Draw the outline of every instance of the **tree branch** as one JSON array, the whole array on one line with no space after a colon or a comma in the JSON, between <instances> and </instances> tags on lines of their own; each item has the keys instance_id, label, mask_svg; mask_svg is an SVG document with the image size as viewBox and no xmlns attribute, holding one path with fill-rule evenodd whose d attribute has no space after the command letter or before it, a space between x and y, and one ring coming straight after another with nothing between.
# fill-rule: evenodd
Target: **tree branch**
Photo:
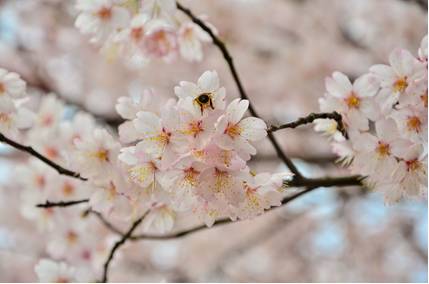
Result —
<instances>
[{"instance_id":1,"label":"tree branch","mask_svg":"<svg viewBox=\"0 0 429 284\"><path fill-rule=\"evenodd\" d=\"M66 207L80 204L89 202L89 199L84 199L80 200L66 201L52 202L48 200L44 203L40 204L37 204L36 207L41 208L61 207Z\"/></svg>"},{"instance_id":2,"label":"tree branch","mask_svg":"<svg viewBox=\"0 0 429 284\"><path fill-rule=\"evenodd\" d=\"M343 135L343 136L347 138L347 133L344 125L342 120L342 116L337 112L333 111L335 112L329 113L312 113L304 117L299 118L295 121L278 126L271 126L268 130L268 132L274 132L282 129L289 128L295 128L299 126L311 123L315 120L318 119L331 119L336 121L337 123L337 128Z\"/></svg>"},{"instance_id":3,"label":"tree branch","mask_svg":"<svg viewBox=\"0 0 429 284\"><path fill-rule=\"evenodd\" d=\"M290 186L305 186L307 189L290 196L285 197L282 201L282 206L286 205L301 196L311 192L316 189L321 187L344 186L362 186L363 177L359 176L349 176L345 177L332 177L308 179L306 177L299 182L293 180L289 182L285 182L285 185ZM162 235L141 234L139 235L129 236L128 239L133 241L146 240L164 240L180 238L199 231L211 228L203 224L192 228L170 234ZM91 213L98 217L105 226L113 232L120 235L124 235L121 231L109 222L99 213L92 210L87 210L86 213ZM224 218L222 219L216 220L212 227L236 222L228 218ZM266 211L278 208L279 207L272 207Z\"/></svg>"},{"instance_id":4,"label":"tree branch","mask_svg":"<svg viewBox=\"0 0 429 284\"><path fill-rule=\"evenodd\" d=\"M116 242L110 251L109 255L103 266L103 277L101 282L106 283L108 280L109 265L113 259L115 252L129 239L136 228L140 225L147 213L147 212L144 214L132 224L128 231L121 237L121 239Z\"/></svg>"},{"instance_id":5,"label":"tree branch","mask_svg":"<svg viewBox=\"0 0 429 284\"><path fill-rule=\"evenodd\" d=\"M423 11L427 13L428 9L428 1L426 0L401 0L404 2L414 3L420 7L422 11Z\"/></svg>"},{"instance_id":6,"label":"tree branch","mask_svg":"<svg viewBox=\"0 0 429 284\"><path fill-rule=\"evenodd\" d=\"M8 138L2 134L0 132L0 142L3 142L11 146L16 149L27 153L35 157L54 169L61 175L65 175L71 177L85 181L87 180L87 179L80 176L80 174L64 168L41 154L33 149L32 147L23 145Z\"/></svg>"},{"instance_id":7,"label":"tree branch","mask_svg":"<svg viewBox=\"0 0 429 284\"><path fill-rule=\"evenodd\" d=\"M249 101L249 111L252 116L256 117L260 117L257 113L249 99L249 98L245 91L235 67L232 56L230 54L223 41L218 38L209 26L208 26L201 20L193 14L191 10L181 5L180 3L176 2L177 8L187 15L191 20L205 31L210 36L212 40L214 45L218 47L222 54L228 66L239 91L241 98ZM294 173L294 178L298 179L302 178L302 175L291 160L283 151L272 133L268 132L268 138L273 146L279 158L285 163L292 173Z\"/></svg>"}]
</instances>

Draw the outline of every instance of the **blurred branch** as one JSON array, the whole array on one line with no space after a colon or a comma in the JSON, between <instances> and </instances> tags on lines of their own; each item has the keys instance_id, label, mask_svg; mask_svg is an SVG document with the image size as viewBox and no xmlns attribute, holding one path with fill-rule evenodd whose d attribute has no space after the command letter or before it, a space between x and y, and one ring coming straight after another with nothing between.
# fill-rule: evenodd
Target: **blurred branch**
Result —
<instances>
[{"instance_id":1,"label":"blurred branch","mask_svg":"<svg viewBox=\"0 0 429 284\"><path fill-rule=\"evenodd\" d=\"M29 86L37 89L45 93L52 93L59 97L65 103L74 107L79 110L83 111L92 115L96 120L100 122L108 125L115 128L124 122L124 119L118 116L105 116L96 114L88 109L83 103L68 99L65 97L60 95L57 89L52 85L56 85L49 81L49 76L43 73L38 66L37 59L35 59L31 56L31 52L21 43L17 48L20 53L22 58L25 60L26 64L32 70L33 78L27 78L22 74L20 74L23 79L28 82Z\"/></svg>"},{"instance_id":2,"label":"blurred branch","mask_svg":"<svg viewBox=\"0 0 429 284\"><path fill-rule=\"evenodd\" d=\"M36 207L41 208L61 207L66 207L80 204L89 202L89 199L83 199L81 200L65 201L53 202L49 201L49 200L44 203L40 204L37 204Z\"/></svg>"},{"instance_id":3,"label":"blurred branch","mask_svg":"<svg viewBox=\"0 0 429 284\"><path fill-rule=\"evenodd\" d=\"M426 0L402 0L403 2L414 3L420 7L423 11L427 13L428 9L428 1Z\"/></svg>"},{"instance_id":4,"label":"blurred branch","mask_svg":"<svg viewBox=\"0 0 429 284\"><path fill-rule=\"evenodd\" d=\"M218 47L222 54L228 66L239 91L241 99L245 99L249 101L249 111L253 117L260 117L257 113L250 101L248 96L245 91L235 67L232 56L230 54L223 41L218 38L209 26L193 14L191 10L183 6L178 2L176 2L177 8L187 15L191 20L205 31L210 36L212 40L214 45ZM268 138L273 146L279 158L285 163L292 173L294 173L294 178L299 180L303 177L289 157L284 153L274 136L270 131L268 134Z\"/></svg>"},{"instance_id":5,"label":"blurred branch","mask_svg":"<svg viewBox=\"0 0 429 284\"><path fill-rule=\"evenodd\" d=\"M292 122L278 126L271 126L268 130L268 132L274 132L282 129L289 128L295 128L299 126L311 123L315 120L318 119L331 119L336 121L337 123L337 129L346 137L347 137L347 133L340 114L335 111L331 113L312 113L304 117L302 117L293 122Z\"/></svg>"},{"instance_id":6,"label":"blurred branch","mask_svg":"<svg viewBox=\"0 0 429 284\"><path fill-rule=\"evenodd\" d=\"M116 242L110 251L109 255L103 266L103 274L102 283L106 283L108 280L109 265L113 259L115 253L120 247L126 243L126 242L131 236L135 229L140 225L147 213L147 212L135 221L133 223L129 229L121 238L121 239Z\"/></svg>"},{"instance_id":7,"label":"blurred branch","mask_svg":"<svg viewBox=\"0 0 429 284\"><path fill-rule=\"evenodd\" d=\"M3 142L11 146L16 149L27 153L35 157L49 166L57 171L60 175L64 175L85 181L88 179L81 177L79 173L66 169L41 154L32 148L33 147L23 145L8 138L2 134L0 132L0 142Z\"/></svg>"}]
</instances>

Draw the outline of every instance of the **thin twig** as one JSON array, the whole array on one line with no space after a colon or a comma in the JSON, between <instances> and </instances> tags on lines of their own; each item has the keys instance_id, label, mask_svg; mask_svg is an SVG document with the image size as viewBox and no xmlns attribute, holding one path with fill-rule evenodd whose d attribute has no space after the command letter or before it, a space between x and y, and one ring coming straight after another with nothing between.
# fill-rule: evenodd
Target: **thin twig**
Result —
<instances>
[{"instance_id":1,"label":"thin twig","mask_svg":"<svg viewBox=\"0 0 429 284\"><path fill-rule=\"evenodd\" d=\"M215 34L209 26L208 26L201 20L193 14L191 10L181 5L180 3L176 2L177 8L187 15L191 20L205 31L210 36L212 40L214 45L218 47L222 54L228 66L239 91L241 98L249 101L249 111L252 116L256 117L260 117L257 113L249 99L249 98L245 91L235 67L232 56L230 54L223 41L218 37ZM302 178L302 174L298 170L290 158L284 153L279 144L272 133L268 133L268 138L273 146L279 158L285 163L292 173L294 173L294 178L298 180Z\"/></svg>"},{"instance_id":2,"label":"thin twig","mask_svg":"<svg viewBox=\"0 0 429 284\"><path fill-rule=\"evenodd\" d=\"M119 229L116 227L106 219L105 220L104 216L100 213L91 209L88 209L84 211L83 216L88 216L86 215L92 214L98 218L109 230L117 234L122 235L123 235L123 232ZM132 239L131 237L130 239Z\"/></svg>"},{"instance_id":3,"label":"thin twig","mask_svg":"<svg viewBox=\"0 0 429 284\"><path fill-rule=\"evenodd\" d=\"M62 207L66 207L80 204L89 202L89 199L84 199L80 200L66 201L53 202L49 201L49 200L44 203L40 204L38 204L35 206L39 208L43 208Z\"/></svg>"},{"instance_id":4,"label":"thin twig","mask_svg":"<svg viewBox=\"0 0 429 284\"><path fill-rule=\"evenodd\" d=\"M115 252L129 239L136 228L140 225L147 213L147 212L144 214L134 222L127 232L121 237L121 239L116 242L110 251L109 255L103 266L103 277L101 282L106 283L108 280L109 265L113 259Z\"/></svg>"},{"instance_id":5,"label":"thin twig","mask_svg":"<svg viewBox=\"0 0 429 284\"><path fill-rule=\"evenodd\" d=\"M16 149L27 153L35 157L51 167L56 170L59 174L64 175L85 181L87 180L87 179L80 176L80 174L64 168L41 154L32 148L33 147L23 145L8 138L2 134L0 132L0 142L3 142L11 146Z\"/></svg>"},{"instance_id":6,"label":"thin twig","mask_svg":"<svg viewBox=\"0 0 429 284\"><path fill-rule=\"evenodd\" d=\"M337 128L343 135L346 139L348 135L343 122L342 117L339 113L334 111L335 112L329 113L312 113L304 117L302 117L292 122L288 123L278 126L271 126L268 130L268 132L274 132L282 129L289 128L295 128L299 126L311 123L315 120L318 119L331 119L336 121L337 123Z\"/></svg>"}]
</instances>

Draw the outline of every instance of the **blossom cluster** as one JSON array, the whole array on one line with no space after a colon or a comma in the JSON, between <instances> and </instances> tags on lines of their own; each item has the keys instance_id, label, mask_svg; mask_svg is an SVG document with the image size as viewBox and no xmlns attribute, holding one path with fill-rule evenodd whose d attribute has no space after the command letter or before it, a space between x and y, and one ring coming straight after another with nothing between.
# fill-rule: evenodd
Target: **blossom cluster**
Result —
<instances>
[{"instance_id":1,"label":"blossom cluster","mask_svg":"<svg viewBox=\"0 0 429 284\"><path fill-rule=\"evenodd\" d=\"M40 279L63 279L76 280L77 276L92 280L106 258L111 237L97 219L85 217L84 211L89 208L116 222L128 223L145 213L143 231L165 233L172 229L178 214L196 215L210 227L218 217L228 217L232 220L250 218L263 213L267 208L280 205L283 197L283 184L291 175L287 173L275 174L252 172L246 163L257 152L252 144L264 138L267 133L267 126L261 119L253 117L243 117L250 103L246 100L235 99L227 106L225 100L225 89L220 87L217 72L207 71L199 78L197 83L183 82L174 89L178 98L162 103L151 89L137 96L119 98L116 108L125 121L119 128L119 137L105 127L100 127L92 116L83 112L74 113L53 94L45 95L40 99L31 128L24 134L24 142L49 159L81 174L87 181L61 175L32 156L27 163L16 168L17 183L21 188L21 214L33 222L43 232L48 232L46 251L50 258L65 261L69 264L41 260L36 269ZM89 198L89 206L80 205L81 211L61 208L36 208L34 204L81 199ZM68 264L75 265L72 270Z\"/></svg>"},{"instance_id":2,"label":"blossom cluster","mask_svg":"<svg viewBox=\"0 0 429 284\"><path fill-rule=\"evenodd\" d=\"M147 91L135 97L121 97L116 106L118 113L127 121L119 127L119 139L127 146L123 146L104 130L96 130L90 139L76 142L75 162L82 175L89 178L90 182L102 188L93 195L90 202L94 209L107 214L113 213L132 218L150 209L150 211L144 222L146 228L152 226L159 232L171 231L177 213L194 213L210 226L217 217L227 216L234 220L238 218L245 219L261 214L265 209L281 204L283 182L290 174L252 173L246 162L257 152L252 144L266 137L266 125L261 119L253 117L243 117L250 103L246 100L235 99L226 107L225 98L225 89L219 85L218 74L214 71L206 71L198 80L197 84L182 81L174 90L178 99L171 99L163 104L157 112L153 105L157 100L152 91Z\"/></svg>"},{"instance_id":3,"label":"blossom cluster","mask_svg":"<svg viewBox=\"0 0 429 284\"><path fill-rule=\"evenodd\" d=\"M10 72L4 69L0 68L0 131L1 133L10 137L17 137L19 129L25 129L31 127L34 116L28 109L23 106L26 101L26 83L21 79L19 75L13 72Z\"/></svg>"},{"instance_id":4,"label":"blossom cluster","mask_svg":"<svg viewBox=\"0 0 429 284\"><path fill-rule=\"evenodd\" d=\"M376 65L371 67L368 73L361 76L351 83L347 76L338 72L333 73L332 77L326 79L326 92L324 97L320 99L320 110L325 111L336 111L341 114L348 133L348 140L337 129L337 121L321 119L316 121L315 130L325 132L333 138L332 146L333 150L350 169L354 173L366 176L366 183L371 187L383 193L387 203L395 202L403 198L427 196L427 168L428 102L428 64L427 35L422 40L417 56L413 56L409 51L402 49L396 49L389 55L389 65Z\"/></svg>"},{"instance_id":5,"label":"blossom cluster","mask_svg":"<svg viewBox=\"0 0 429 284\"><path fill-rule=\"evenodd\" d=\"M81 205L76 208L36 208L36 204L44 203L48 200L53 202L60 201L87 199L90 193L95 191L92 184L68 176L60 175L53 169L32 156L27 163L15 167L15 174L18 178L14 181L20 189L20 209L22 216L32 222L39 231L45 234L46 245L45 249L47 254L50 258L65 261L76 266L73 270L67 268L65 263L55 263L49 260L41 260L36 269L39 279L44 282L54 282L91 281L95 279L94 273L98 271L107 256L111 241L111 235L100 223L97 219L87 217L82 213L89 207ZM96 126L94 118L90 115L79 111L73 115L70 109L52 93L42 96L35 111L32 127L22 135L25 144L30 145L37 151L50 160L65 167L70 166L70 151L76 148L74 143L91 135Z\"/></svg>"},{"instance_id":6,"label":"blossom cluster","mask_svg":"<svg viewBox=\"0 0 429 284\"><path fill-rule=\"evenodd\" d=\"M190 21L181 18L174 0L147 0L143 1L129 0L78 0L77 8L80 13L77 18L75 24L83 34L90 35L92 41L101 44L103 53L110 58L118 55L125 59L131 66L142 67L149 61L156 58L169 62L180 56L189 61L199 61L203 58L202 47L202 42L207 42L211 39L201 28Z\"/></svg>"}]
</instances>

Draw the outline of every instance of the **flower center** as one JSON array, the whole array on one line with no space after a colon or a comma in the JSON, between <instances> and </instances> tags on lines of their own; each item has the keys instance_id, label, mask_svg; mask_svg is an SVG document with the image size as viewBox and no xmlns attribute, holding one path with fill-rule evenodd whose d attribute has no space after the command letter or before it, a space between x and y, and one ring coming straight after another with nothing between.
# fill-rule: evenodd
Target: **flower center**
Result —
<instances>
[{"instance_id":1,"label":"flower center","mask_svg":"<svg viewBox=\"0 0 429 284\"><path fill-rule=\"evenodd\" d=\"M94 153L94 157L101 161L108 162L109 160L109 151L105 149L102 149L98 150L98 151Z\"/></svg>"},{"instance_id":2,"label":"flower center","mask_svg":"<svg viewBox=\"0 0 429 284\"><path fill-rule=\"evenodd\" d=\"M390 145L386 143L380 142L379 140L376 150L377 154L382 157L387 156L390 154Z\"/></svg>"},{"instance_id":3,"label":"flower center","mask_svg":"<svg viewBox=\"0 0 429 284\"><path fill-rule=\"evenodd\" d=\"M110 20L110 19L112 16L112 12L111 8L105 7L101 8L97 13L98 17L102 20L105 21Z\"/></svg>"},{"instance_id":4,"label":"flower center","mask_svg":"<svg viewBox=\"0 0 429 284\"><path fill-rule=\"evenodd\" d=\"M196 171L192 166L184 171L185 175L184 178L185 182L194 187L197 185L197 177L199 173L200 172Z\"/></svg>"},{"instance_id":5,"label":"flower center","mask_svg":"<svg viewBox=\"0 0 429 284\"><path fill-rule=\"evenodd\" d=\"M410 131L420 132L421 130L421 123L422 125L420 118L416 116L410 116L412 117L408 117L407 124L407 126Z\"/></svg>"},{"instance_id":6,"label":"flower center","mask_svg":"<svg viewBox=\"0 0 429 284\"><path fill-rule=\"evenodd\" d=\"M4 84L2 83L0 83L0 95L3 95L5 93L6 89Z\"/></svg>"},{"instance_id":7,"label":"flower center","mask_svg":"<svg viewBox=\"0 0 429 284\"><path fill-rule=\"evenodd\" d=\"M184 31L183 33L183 37L188 40L192 40L193 36L193 29L191 27L187 27Z\"/></svg>"},{"instance_id":8,"label":"flower center","mask_svg":"<svg viewBox=\"0 0 429 284\"><path fill-rule=\"evenodd\" d=\"M234 138L240 135L242 131L241 127L236 124L232 124L228 123L228 125L225 131L225 135L226 134L232 138Z\"/></svg>"},{"instance_id":9,"label":"flower center","mask_svg":"<svg viewBox=\"0 0 429 284\"><path fill-rule=\"evenodd\" d=\"M352 92L345 100L346 103L349 108L359 108L360 104L360 99Z\"/></svg>"},{"instance_id":10,"label":"flower center","mask_svg":"<svg viewBox=\"0 0 429 284\"><path fill-rule=\"evenodd\" d=\"M171 133L166 131L165 129L162 129L162 131L157 138L159 142L163 145L167 145L170 141Z\"/></svg>"},{"instance_id":11,"label":"flower center","mask_svg":"<svg viewBox=\"0 0 429 284\"><path fill-rule=\"evenodd\" d=\"M393 90L396 92L400 92L400 93L404 92L407 87L408 87L407 78L408 77L403 77L396 80L393 85Z\"/></svg>"},{"instance_id":12,"label":"flower center","mask_svg":"<svg viewBox=\"0 0 429 284\"><path fill-rule=\"evenodd\" d=\"M144 32L142 27L137 27L139 28L133 28L131 31L131 35L132 39L136 40L134 41L139 41L143 36L143 34Z\"/></svg>"},{"instance_id":13,"label":"flower center","mask_svg":"<svg viewBox=\"0 0 429 284\"><path fill-rule=\"evenodd\" d=\"M53 117L51 115L47 115L43 117L42 118L42 125L46 126L50 126L53 122Z\"/></svg>"},{"instance_id":14,"label":"flower center","mask_svg":"<svg viewBox=\"0 0 429 284\"><path fill-rule=\"evenodd\" d=\"M68 243L71 245L76 243L78 239L78 234L73 231L68 231L67 234L66 238Z\"/></svg>"},{"instance_id":15,"label":"flower center","mask_svg":"<svg viewBox=\"0 0 429 284\"><path fill-rule=\"evenodd\" d=\"M56 148L48 146L48 147L45 148L45 152L47 156L51 159L55 159L58 158L59 154L58 150Z\"/></svg>"},{"instance_id":16,"label":"flower center","mask_svg":"<svg viewBox=\"0 0 429 284\"><path fill-rule=\"evenodd\" d=\"M63 186L62 190L64 195L66 196L70 196L73 195L74 191L74 188L70 183L66 182Z\"/></svg>"},{"instance_id":17,"label":"flower center","mask_svg":"<svg viewBox=\"0 0 429 284\"><path fill-rule=\"evenodd\" d=\"M45 177L43 175L39 175L35 177L35 182L38 187L42 188L44 187L46 183L45 181Z\"/></svg>"},{"instance_id":18,"label":"flower center","mask_svg":"<svg viewBox=\"0 0 429 284\"><path fill-rule=\"evenodd\" d=\"M407 171L415 171L419 169L420 169L421 165L419 161L417 159L413 159L415 160L406 161Z\"/></svg>"},{"instance_id":19,"label":"flower center","mask_svg":"<svg viewBox=\"0 0 429 284\"><path fill-rule=\"evenodd\" d=\"M189 122L189 127L187 133L195 137L204 130L202 126L202 121L200 120L198 121L194 121L190 123Z\"/></svg>"},{"instance_id":20,"label":"flower center","mask_svg":"<svg viewBox=\"0 0 429 284\"><path fill-rule=\"evenodd\" d=\"M8 123L10 120L10 118L8 114L4 113L0 113L0 122L4 123Z\"/></svg>"}]
</instances>

